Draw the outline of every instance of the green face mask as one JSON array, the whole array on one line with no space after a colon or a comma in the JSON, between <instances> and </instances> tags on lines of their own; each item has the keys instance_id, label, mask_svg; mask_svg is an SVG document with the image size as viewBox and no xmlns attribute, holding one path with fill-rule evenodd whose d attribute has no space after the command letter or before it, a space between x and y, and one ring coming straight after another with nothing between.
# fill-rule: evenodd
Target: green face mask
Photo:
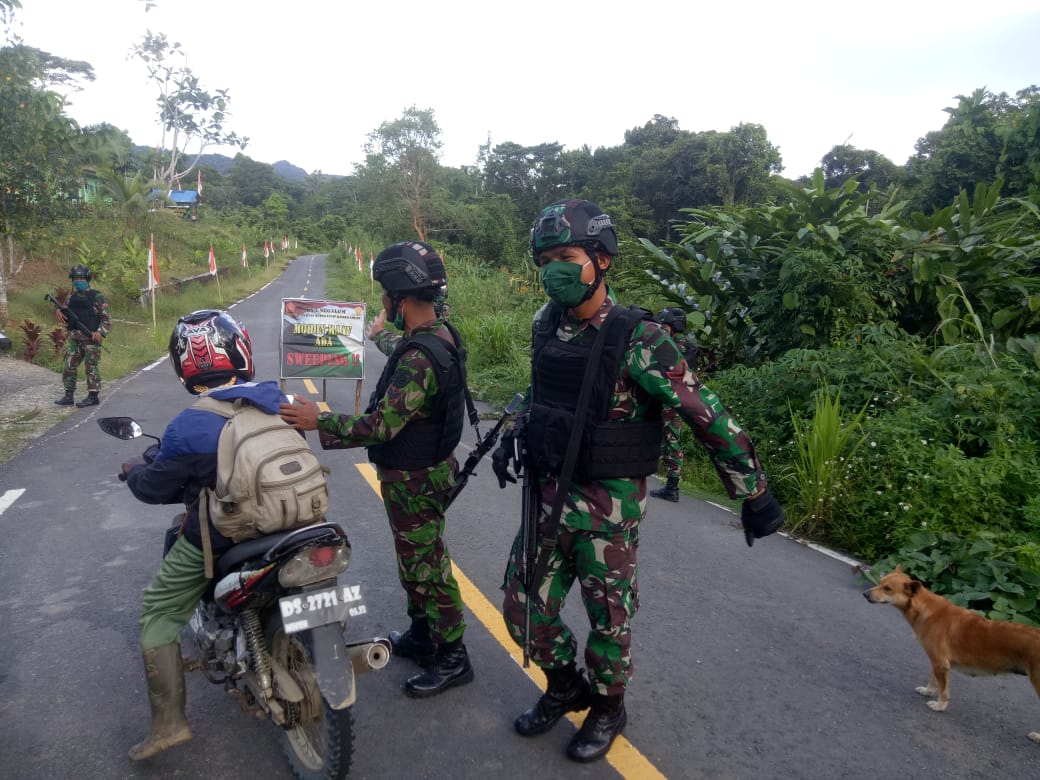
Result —
<instances>
[{"instance_id":1,"label":"green face mask","mask_svg":"<svg viewBox=\"0 0 1040 780\"><path fill-rule=\"evenodd\" d=\"M587 284L580 279L583 268L590 262L581 265L560 261L551 261L542 267L540 273L543 286L547 295L554 301L564 307L571 308L580 304L585 298L586 294L595 283Z\"/></svg>"}]
</instances>

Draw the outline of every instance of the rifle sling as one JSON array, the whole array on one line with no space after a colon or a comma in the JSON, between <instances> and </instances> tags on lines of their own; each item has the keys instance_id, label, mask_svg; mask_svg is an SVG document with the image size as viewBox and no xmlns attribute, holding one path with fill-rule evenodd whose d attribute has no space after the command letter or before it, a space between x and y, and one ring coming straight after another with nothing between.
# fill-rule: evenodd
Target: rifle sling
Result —
<instances>
[{"instance_id":1,"label":"rifle sling","mask_svg":"<svg viewBox=\"0 0 1040 780\"><path fill-rule=\"evenodd\" d=\"M524 585L529 598L541 600L538 590L538 584L546 569L557 544L557 533L564 503L567 498L585 424L595 376L599 369L600 360L608 331L622 308L615 305L608 313L599 329L588 358L577 403L574 420L561 472L558 478L555 499L542 536L538 543L538 556L530 572L530 581Z\"/></svg>"}]
</instances>

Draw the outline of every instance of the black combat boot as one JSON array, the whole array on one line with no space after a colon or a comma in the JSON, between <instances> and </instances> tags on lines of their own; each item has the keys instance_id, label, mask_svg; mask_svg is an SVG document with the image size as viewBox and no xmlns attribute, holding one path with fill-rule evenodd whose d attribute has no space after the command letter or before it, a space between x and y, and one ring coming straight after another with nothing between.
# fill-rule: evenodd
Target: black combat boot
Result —
<instances>
[{"instance_id":1,"label":"black combat boot","mask_svg":"<svg viewBox=\"0 0 1040 780\"><path fill-rule=\"evenodd\" d=\"M524 736L535 736L546 732L553 728L563 715L569 712L583 710L589 706L591 691L583 670L577 669L572 663L564 668L545 670L548 683L546 691L534 706L518 717L514 722L515 731Z\"/></svg>"},{"instance_id":2,"label":"black combat boot","mask_svg":"<svg viewBox=\"0 0 1040 780\"><path fill-rule=\"evenodd\" d=\"M54 402L56 405L65 406L72 406L74 403L74 395L73 391L66 391L64 395L59 399Z\"/></svg>"},{"instance_id":3,"label":"black combat boot","mask_svg":"<svg viewBox=\"0 0 1040 780\"><path fill-rule=\"evenodd\" d=\"M99 404L98 391L89 391L87 396L74 405L78 408L83 408Z\"/></svg>"},{"instance_id":4,"label":"black combat boot","mask_svg":"<svg viewBox=\"0 0 1040 780\"><path fill-rule=\"evenodd\" d=\"M678 477L674 476L668 476L666 483L663 487L650 491L649 495L653 497L672 502L679 502Z\"/></svg>"},{"instance_id":5,"label":"black combat boot","mask_svg":"<svg viewBox=\"0 0 1040 780\"><path fill-rule=\"evenodd\" d=\"M627 722L627 716L623 701L623 694L608 696L593 694L591 707L581 728L568 744L567 755L570 759L580 762L591 762L604 756L609 750L616 736L621 733Z\"/></svg>"},{"instance_id":6,"label":"black combat boot","mask_svg":"<svg viewBox=\"0 0 1040 780\"><path fill-rule=\"evenodd\" d=\"M388 636L394 655L412 659L421 666L425 668L433 661L437 648L430 635L428 618L423 617L412 617L410 628L403 632L391 631Z\"/></svg>"},{"instance_id":7,"label":"black combat boot","mask_svg":"<svg viewBox=\"0 0 1040 780\"><path fill-rule=\"evenodd\" d=\"M427 698L441 693L451 687L465 684L474 680L474 673L465 646L460 639L455 641L438 646L433 661L424 672L408 679L405 684L405 693L412 698Z\"/></svg>"}]
</instances>

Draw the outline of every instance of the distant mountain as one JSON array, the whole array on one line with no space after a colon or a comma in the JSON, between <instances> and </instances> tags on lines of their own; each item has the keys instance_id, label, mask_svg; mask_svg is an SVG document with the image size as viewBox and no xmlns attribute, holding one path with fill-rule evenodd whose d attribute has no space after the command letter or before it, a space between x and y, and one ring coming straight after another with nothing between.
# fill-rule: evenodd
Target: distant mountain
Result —
<instances>
[{"instance_id":1,"label":"distant mountain","mask_svg":"<svg viewBox=\"0 0 1040 780\"><path fill-rule=\"evenodd\" d=\"M289 182L298 183L305 181L308 175L307 171L284 160L276 161L271 167L274 174ZM198 166L212 168L222 175L227 175L233 166L234 158L219 154L204 154L199 157ZM143 146L134 146L134 152L138 154L147 152L152 148ZM322 178L339 178L338 176L325 174Z\"/></svg>"}]
</instances>

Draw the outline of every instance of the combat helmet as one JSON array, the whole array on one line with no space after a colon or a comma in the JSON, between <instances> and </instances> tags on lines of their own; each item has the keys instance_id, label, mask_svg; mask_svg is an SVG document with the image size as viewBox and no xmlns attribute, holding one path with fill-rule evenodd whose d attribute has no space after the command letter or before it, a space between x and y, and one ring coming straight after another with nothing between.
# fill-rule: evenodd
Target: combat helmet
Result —
<instances>
[{"instance_id":1,"label":"combat helmet","mask_svg":"<svg viewBox=\"0 0 1040 780\"><path fill-rule=\"evenodd\" d=\"M590 250L602 251L614 258L618 253L618 241L616 231L610 217L591 201L577 199L569 199L556 202L543 209L531 231L530 244L534 265L539 265L538 258L545 250L562 246L580 246Z\"/></svg>"}]
</instances>

